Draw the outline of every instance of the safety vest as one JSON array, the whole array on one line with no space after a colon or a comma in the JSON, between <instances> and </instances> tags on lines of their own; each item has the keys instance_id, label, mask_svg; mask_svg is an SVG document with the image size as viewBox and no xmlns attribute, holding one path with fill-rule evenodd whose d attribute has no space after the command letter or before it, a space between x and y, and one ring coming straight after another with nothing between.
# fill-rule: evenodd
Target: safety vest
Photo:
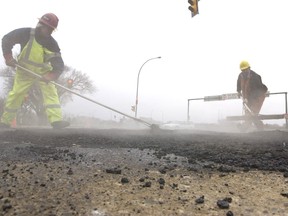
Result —
<instances>
[{"instance_id":1,"label":"safety vest","mask_svg":"<svg viewBox=\"0 0 288 216\"><path fill-rule=\"evenodd\" d=\"M35 36L35 29L33 28L30 33L30 38L28 42L23 49L18 57L18 61L20 65L32 71L41 75L45 74L47 72L52 70L52 67L49 61L52 57L58 56L60 55L59 53L55 53L51 51L44 47L36 41Z\"/></svg>"}]
</instances>

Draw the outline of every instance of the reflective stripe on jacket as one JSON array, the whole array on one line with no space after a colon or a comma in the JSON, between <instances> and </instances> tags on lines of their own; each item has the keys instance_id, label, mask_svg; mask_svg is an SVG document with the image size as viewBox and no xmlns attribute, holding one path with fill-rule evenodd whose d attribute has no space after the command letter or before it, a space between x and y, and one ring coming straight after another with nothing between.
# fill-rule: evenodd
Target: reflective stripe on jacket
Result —
<instances>
[{"instance_id":1,"label":"reflective stripe on jacket","mask_svg":"<svg viewBox=\"0 0 288 216\"><path fill-rule=\"evenodd\" d=\"M52 66L51 65L46 59L50 59L48 58L56 55L55 54L39 44L35 39L35 29L31 29L30 36L30 38L28 42L18 57L18 61L22 66L26 68L34 71L35 73L42 74L52 70Z\"/></svg>"}]
</instances>

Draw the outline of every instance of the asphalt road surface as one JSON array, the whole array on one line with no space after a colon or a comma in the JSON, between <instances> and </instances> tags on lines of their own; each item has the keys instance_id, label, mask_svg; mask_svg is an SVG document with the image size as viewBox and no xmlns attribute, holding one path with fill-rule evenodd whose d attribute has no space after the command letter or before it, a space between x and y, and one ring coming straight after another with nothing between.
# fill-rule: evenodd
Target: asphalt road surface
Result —
<instances>
[{"instance_id":1,"label":"asphalt road surface","mask_svg":"<svg viewBox=\"0 0 288 216\"><path fill-rule=\"evenodd\" d=\"M0 215L183 215L278 215L287 215L288 209L288 189L287 185L288 167L288 132L284 130L275 130L245 133L218 132L194 130L165 130L153 131L148 129L138 130L114 129L93 129L69 128L61 130L55 130L48 128L21 128L0 131L0 208ZM256 193L250 195L251 190Z\"/></svg>"}]
</instances>

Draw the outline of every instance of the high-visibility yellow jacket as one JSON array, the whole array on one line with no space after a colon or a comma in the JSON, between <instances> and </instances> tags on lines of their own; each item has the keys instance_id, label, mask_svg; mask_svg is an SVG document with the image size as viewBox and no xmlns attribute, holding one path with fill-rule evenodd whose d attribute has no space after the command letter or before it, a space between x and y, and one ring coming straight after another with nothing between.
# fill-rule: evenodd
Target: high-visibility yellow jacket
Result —
<instances>
[{"instance_id":1,"label":"high-visibility yellow jacket","mask_svg":"<svg viewBox=\"0 0 288 216\"><path fill-rule=\"evenodd\" d=\"M16 44L20 44L20 54L18 57L19 64L21 64L28 69L30 69L38 73L42 74L48 71L54 72L60 75L64 69L64 64L58 44L54 38L50 35L49 37L42 37L37 31L37 27L36 29L30 28L22 28L12 31L5 35L2 39L2 47L3 55L7 54L12 53L12 49Z\"/></svg>"}]
</instances>

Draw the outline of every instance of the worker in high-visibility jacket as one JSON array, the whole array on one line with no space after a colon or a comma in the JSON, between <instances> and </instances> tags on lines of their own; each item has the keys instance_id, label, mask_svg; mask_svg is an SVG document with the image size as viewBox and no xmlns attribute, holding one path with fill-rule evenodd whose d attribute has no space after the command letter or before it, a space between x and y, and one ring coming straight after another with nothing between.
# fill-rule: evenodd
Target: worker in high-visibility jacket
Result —
<instances>
[{"instance_id":1,"label":"worker in high-visibility jacket","mask_svg":"<svg viewBox=\"0 0 288 216\"><path fill-rule=\"evenodd\" d=\"M47 13L42 16L37 24L36 28L21 28L11 31L2 38L2 50L6 65L17 69L12 90L10 91L6 100L3 114L1 118L0 128L10 128L12 120L16 118L17 111L21 106L25 96L28 92L31 86L35 83L39 85L42 92L44 105L49 122L53 128L60 129L69 126L69 122L63 121L61 108L57 91L56 86L48 81L56 81L63 71L64 69L64 64L58 44L55 39L51 36L54 30L57 28L59 19L54 13ZM21 51L16 60L13 56L12 52L13 46L19 43ZM19 67L17 67L17 64L42 76L42 80L29 74Z\"/></svg>"}]
</instances>

